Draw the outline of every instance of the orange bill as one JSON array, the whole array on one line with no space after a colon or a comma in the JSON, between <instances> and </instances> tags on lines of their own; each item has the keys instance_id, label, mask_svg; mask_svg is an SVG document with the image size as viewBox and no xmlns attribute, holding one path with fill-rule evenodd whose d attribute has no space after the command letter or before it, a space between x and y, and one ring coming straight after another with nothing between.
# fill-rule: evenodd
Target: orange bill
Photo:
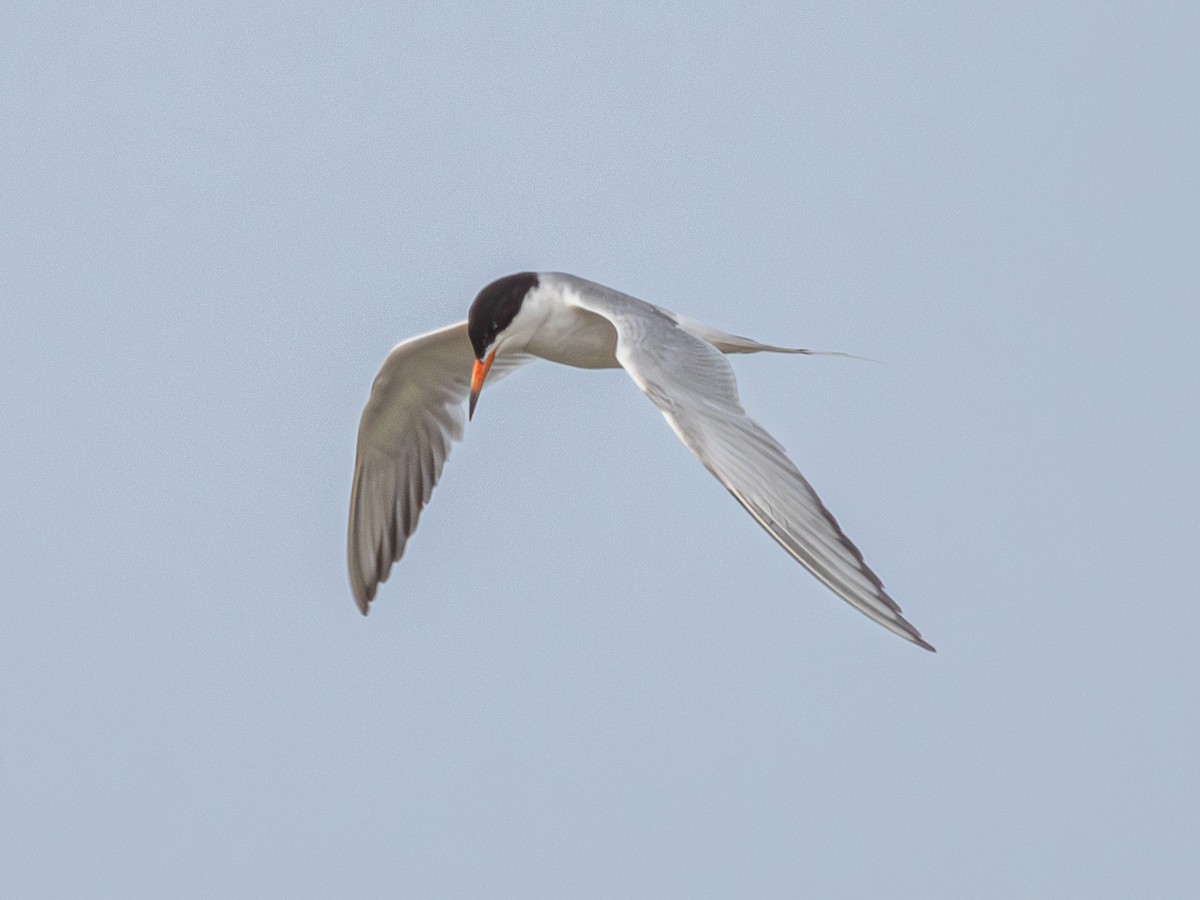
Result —
<instances>
[{"instance_id":1,"label":"orange bill","mask_svg":"<svg viewBox=\"0 0 1200 900\"><path fill-rule=\"evenodd\" d=\"M476 360L473 368L469 400L469 420L473 417L474 410L480 393L487 375L495 359L496 351L492 351L485 361Z\"/></svg>"}]
</instances>

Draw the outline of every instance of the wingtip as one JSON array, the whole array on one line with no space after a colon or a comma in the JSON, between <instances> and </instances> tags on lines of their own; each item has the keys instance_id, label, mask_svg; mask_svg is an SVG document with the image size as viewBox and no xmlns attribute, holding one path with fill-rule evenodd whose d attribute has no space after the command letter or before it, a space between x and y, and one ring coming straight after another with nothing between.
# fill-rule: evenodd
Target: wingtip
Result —
<instances>
[{"instance_id":1,"label":"wingtip","mask_svg":"<svg viewBox=\"0 0 1200 900\"><path fill-rule=\"evenodd\" d=\"M933 653L937 653L936 648L925 640L918 631L905 620L901 618L901 623L905 626L902 630L892 629L903 638L919 647Z\"/></svg>"},{"instance_id":2,"label":"wingtip","mask_svg":"<svg viewBox=\"0 0 1200 900\"><path fill-rule=\"evenodd\" d=\"M352 582L352 587L355 604L361 615L366 616L368 615L374 592L367 590L365 585L353 584Z\"/></svg>"},{"instance_id":3,"label":"wingtip","mask_svg":"<svg viewBox=\"0 0 1200 900\"><path fill-rule=\"evenodd\" d=\"M917 646L929 652L936 653L936 648L922 637L919 631L904 619L900 617L899 628L891 628L895 633Z\"/></svg>"}]
</instances>

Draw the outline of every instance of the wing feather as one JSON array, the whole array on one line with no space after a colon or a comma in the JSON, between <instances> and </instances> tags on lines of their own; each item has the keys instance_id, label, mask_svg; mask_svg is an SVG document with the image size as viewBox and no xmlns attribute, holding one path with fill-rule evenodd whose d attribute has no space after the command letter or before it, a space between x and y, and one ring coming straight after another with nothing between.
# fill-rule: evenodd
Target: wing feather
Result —
<instances>
[{"instance_id":1,"label":"wing feather","mask_svg":"<svg viewBox=\"0 0 1200 900\"><path fill-rule=\"evenodd\" d=\"M400 559L441 474L453 442L462 439L473 358L465 321L402 342L391 351L377 375L360 423L349 516L347 555L351 587L360 612L366 614L380 584L388 579L393 563ZM497 358L488 376L488 387L530 358L520 354Z\"/></svg>"},{"instance_id":2,"label":"wing feather","mask_svg":"<svg viewBox=\"0 0 1200 900\"><path fill-rule=\"evenodd\" d=\"M739 401L733 369L717 347L693 333L697 325L681 326L673 314L602 286L572 278L564 281L564 297L578 306L610 320L618 333L616 357L638 386L660 410L678 437L754 518L785 550L847 603L896 634L928 650L934 650L903 615L874 572L776 440L746 414Z\"/></svg>"}]
</instances>

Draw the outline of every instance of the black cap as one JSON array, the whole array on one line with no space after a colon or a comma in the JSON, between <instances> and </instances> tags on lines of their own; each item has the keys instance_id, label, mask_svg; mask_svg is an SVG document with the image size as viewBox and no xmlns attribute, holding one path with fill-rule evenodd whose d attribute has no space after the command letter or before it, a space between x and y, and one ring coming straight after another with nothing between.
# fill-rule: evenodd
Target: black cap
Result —
<instances>
[{"instance_id":1,"label":"black cap","mask_svg":"<svg viewBox=\"0 0 1200 900\"><path fill-rule=\"evenodd\" d=\"M468 318L468 333L476 358L482 360L487 349L493 342L498 334L509 326L517 314L526 295L539 284L537 273L523 272L502 277L490 283L481 290L470 307Z\"/></svg>"}]
</instances>

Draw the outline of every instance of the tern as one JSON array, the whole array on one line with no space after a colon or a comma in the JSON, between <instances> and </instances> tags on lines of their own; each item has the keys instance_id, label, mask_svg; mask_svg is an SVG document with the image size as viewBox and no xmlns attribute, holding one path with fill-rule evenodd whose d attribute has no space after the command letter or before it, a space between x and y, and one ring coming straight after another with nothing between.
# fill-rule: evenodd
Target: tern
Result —
<instances>
[{"instance_id":1,"label":"tern","mask_svg":"<svg viewBox=\"0 0 1200 900\"><path fill-rule=\"evenodd\" d=\"M349 516L348 555L350 582L359 609L364 615L395 562L401 558L444 467L452 442L463 439L463 401L468 401L467 420L473 416L481 389L535 358L586 369L622 368L658 409L682 442L778 544L840 598L890 631L927 650L935 650L908 620L779 443L742 410L732 367L723 355L760 352L810 354L817 351L769 345L719 330L602 285L563 273L523 272L502 277L482 288L470 307L467 320L403 341L390 352L376 377L360 421Z\"/></svg>"}]
</instances>

